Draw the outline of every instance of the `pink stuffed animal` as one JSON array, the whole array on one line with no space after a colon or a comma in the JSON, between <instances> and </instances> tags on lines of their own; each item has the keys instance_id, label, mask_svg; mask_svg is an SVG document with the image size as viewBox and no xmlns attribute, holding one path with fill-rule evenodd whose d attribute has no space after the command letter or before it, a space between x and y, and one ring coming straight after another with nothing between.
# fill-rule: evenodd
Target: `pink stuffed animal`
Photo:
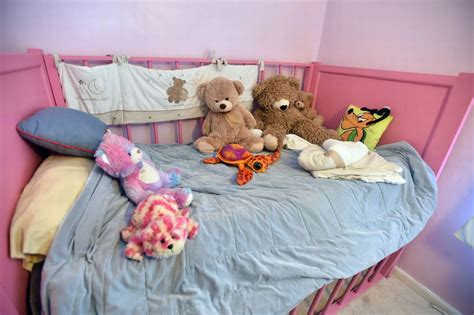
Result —
<instances>
[{"instance_id":1,"label":"pink stuffed animal","mask_svg":"<svg viewBox=\"0 0 474 315\"><path fill-rule=\"evenodd\" d=\"M180 183L181 173L179 169L175 168L171 169L166 172L159 170L154 166L153 162L146 158L143 152L130 141L107 130L95 154L97 164L108 174L113 177L120 178L122 186L127 196L136 204L140 202L150 195L155 193L171 195L175 198L180 208L188 207L191 203L193 197L190 188L174 188Z\"/></svg>"},{"instance_id":2,"label":"pink stuffed animal","mask_svg":"<svg viewBox=\"0 0 474 315\"><path fill-rule=\"evenodd\" d=\"M194 238L197 234L200 226L193 220L189 218L189 209L185 209L179 210L177 203L172 197L166 195L154 194L149 196L138 205L134 212L129 226L121 231L121 235L123 240L128 243L124 251L126 257L133 260L140 261L143 259L144 255L156 258L164 258L178 254L183 250L186 240Z\"/></svg>"}]
</instances>

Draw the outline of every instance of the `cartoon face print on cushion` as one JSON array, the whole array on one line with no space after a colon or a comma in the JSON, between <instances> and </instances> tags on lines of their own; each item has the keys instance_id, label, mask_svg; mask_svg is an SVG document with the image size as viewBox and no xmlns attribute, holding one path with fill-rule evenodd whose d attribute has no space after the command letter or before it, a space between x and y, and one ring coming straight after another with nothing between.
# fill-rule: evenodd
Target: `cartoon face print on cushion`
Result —
<instances>
[{"instance_id":1,"label":"cartoon face print on cushion","mask_svg":"<svg viewBox=\"0 0 474 315\"><path fill-rule=\"evenodd\" d=\"M359 141L365 143L370 150L374 150L379 140L393 118L390 114L390 109L386 107L381 109L369 109L364 107L360 108L350 104L339 126L338 131L344 141Z\"/></svg>"}]
</instances>

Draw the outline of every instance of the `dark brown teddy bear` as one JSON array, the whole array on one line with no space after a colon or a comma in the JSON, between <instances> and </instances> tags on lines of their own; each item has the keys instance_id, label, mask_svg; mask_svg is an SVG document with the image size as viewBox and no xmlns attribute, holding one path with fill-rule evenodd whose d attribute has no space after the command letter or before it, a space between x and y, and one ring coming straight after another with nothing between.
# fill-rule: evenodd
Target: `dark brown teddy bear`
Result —
<instances>
[{"instance_id":1,"label":"dark brown teddy bear","mask_svg":"<svg viewBox=\"0 0 474 315\"><path fill-rule=\"evenodd\" d=\"M257 124L257 128L263 130L264 141L266 150L273 151L282 148L284 138L287 134L292 133L301 137L314 144L321 144L328 139L341 139L336 131L324 128L312 120L304 116L294 105L298 98L298 93L300 84L298 79L291 77L286 77L281 75L277 75L257 84L253 91L253 96L258 106L254 113Z\"/></svg>"},{"instance_id":2,"label":"dark brown teddy bear","mask_svg":"<svg viewBox=\"0 0 474 315\"><path fill-rule=\"evenodd\" d=\"M306 117L314 121L317 125L322 126L325 120L323 116L318 114L316 110L312 108L313 100L313 94L308 92L302 91L298 91L298 98L296 102L295 103L295 107L299 109L305 117Z\"/></svg>"}]
</instances>

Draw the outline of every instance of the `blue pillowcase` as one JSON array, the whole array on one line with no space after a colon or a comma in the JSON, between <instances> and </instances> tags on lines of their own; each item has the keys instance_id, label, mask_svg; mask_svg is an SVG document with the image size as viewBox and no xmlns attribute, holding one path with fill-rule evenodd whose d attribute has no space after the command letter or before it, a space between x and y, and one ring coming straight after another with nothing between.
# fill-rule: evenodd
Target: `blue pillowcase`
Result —
<instances>
[{"instance_id":1,"label":"blue pillowcase","mask_svg":"<svg viewBox=\"0 0 474 315\"><path fill-rule=\"evenodd\" d=\"M22 137L35 144L60 154L67 155L89 157L93 157L95 152L101 141L107 127L101 120L87 113L72 109L60 107L50 107L39 111L27 119L20 122L17 127L18 132Z\"/></svg>"}]
</instances>

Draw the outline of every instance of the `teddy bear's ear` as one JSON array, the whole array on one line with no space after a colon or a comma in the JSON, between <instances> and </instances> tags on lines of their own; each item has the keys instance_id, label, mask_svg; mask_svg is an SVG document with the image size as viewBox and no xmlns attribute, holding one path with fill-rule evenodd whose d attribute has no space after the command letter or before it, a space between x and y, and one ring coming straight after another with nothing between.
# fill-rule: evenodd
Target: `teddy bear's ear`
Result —
<instances>
[{"instance_id":1,"label":"teddy bear's ear","mask_svg":"<svg viewBox=\"0 0 474 315\"><path fill-rule=\"evenodd\" d=\"M241 82L236 80L237 81L233 81L233 84L237 91L239 95L242 95L244 91L244 87L242 83Z\"/></svg>"},{"instance_id":2,"label":"teddy bear's ear","mask_svg":"<svg viewBox=\"0 0 474 315\"><path fill-rule=\"evenodd\" d=\"M253 90L252 93L253 98L257 98L264 92L265 88L265 81L256 85Z\"/></svg>"},{"instance_id":3,"label":"teddy bear's ear","mask_svg":"<svg viewBox=\"0 0 474 315\"><path fill-rule=\"evenodd\" d=\"M293 77L288 77L288 79L290 86L296 89L299 89L300 85L300 81L297 78Z\"/></svg>"},{"instance_id":4,"label":"teddy bear's ear","mask_svg":"<svg viewBox=\"0 0 474 315\"><path fill-rule=\"evenodd\" d=\"M206 85L207 84L203 83L196 88L196 92L197 96L201 101L205 101L205 95Z\"/></svg>"}]
</instances>

